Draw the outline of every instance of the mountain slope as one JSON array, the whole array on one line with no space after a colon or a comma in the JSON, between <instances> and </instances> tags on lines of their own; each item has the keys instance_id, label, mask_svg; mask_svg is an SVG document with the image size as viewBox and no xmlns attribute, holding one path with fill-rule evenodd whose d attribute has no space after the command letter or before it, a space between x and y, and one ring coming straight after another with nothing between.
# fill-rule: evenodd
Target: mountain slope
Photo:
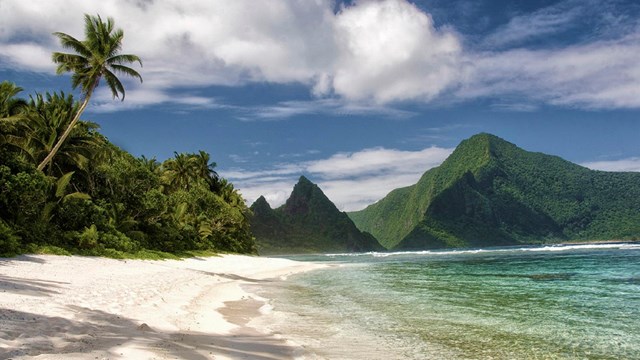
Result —
<instances>
[{"instance_id":1,"label":"mountain slope","mask_svg":"<svg viewBox=\"0 0 640 360\"><path fill-rule=\"evenodd\" d=\"M489 134L480 134L463 141L443 164L426 172L415 185L395 190L378 202L361 211L348 214L360 229L372 233L386 248L411 249L505 245L549 241L636 238L640 236L640 173L613 173L590 170L557 157L523 150L504 140Z\"/></svg>"},{"instance_id":2,"label":"mountain slope","mask_svg":"<svg viewBox=\"0 0 640 360\"><path fill-rule=\"evenodd\" d=\"M276 209L271 209L264 197L260 197L251 207L254 214L251 224L258 249L261 254L282 254L366 251L385 250L374 237L367 233L362 233L345 213L338 210L335 206L325 195L320 188L302 176L295 186L291 195L284 205Z\"/></svg>"}]
</instances>

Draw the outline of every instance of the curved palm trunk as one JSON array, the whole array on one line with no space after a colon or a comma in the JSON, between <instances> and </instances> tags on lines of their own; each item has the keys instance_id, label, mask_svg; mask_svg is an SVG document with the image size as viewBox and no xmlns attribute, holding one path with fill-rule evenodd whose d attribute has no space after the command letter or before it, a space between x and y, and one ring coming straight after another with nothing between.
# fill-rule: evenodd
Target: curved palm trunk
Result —
<instances>
[{"instance_id":1,"label":"curved palm trunk","mask_svg":"<svg viewBox=\"0 0 640 360\"><path fill-rule=\"evenodd\" d=\"M82 104L71 122L65 131L50 152L45 158L38 166L37 169L41 171L49 164L55 155L69 135L78 121L81 115L87 106L91 96L92 92L95 87L95 85L87 94Z\"/></svg>"}]
</instances>

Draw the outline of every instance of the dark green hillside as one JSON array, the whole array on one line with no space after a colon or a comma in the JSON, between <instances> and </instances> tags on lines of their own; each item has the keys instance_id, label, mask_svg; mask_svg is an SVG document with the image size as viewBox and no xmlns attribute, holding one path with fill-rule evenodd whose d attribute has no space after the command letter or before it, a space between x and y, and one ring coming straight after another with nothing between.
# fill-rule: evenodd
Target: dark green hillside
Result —
<instances>
[{"instance_id":1,"label":"dark green hillside","mask_svg":"<svg viewBox=\"0 0 640 360\"><path fill-rule=\"evenodd\" d=\"M251 207L254 215L251 221L251 225L260 254L266 254L317 253L334 252L369 251L385 249L369 234L360 232L346 214L338 210L335 206L325 195L320 188L302 176L295 186L291 195L284 205L274 210L268 204L264 197L260 197Z\"/></svg>"},{"instance_id":2,"label":"dark green hillside","mask_svg":"<svg viewBox=\"0 0 640 360\"><path fill-rule=\"evenodd\" d=\"M405 249L519 244L546 241L612 239L640 239L640 173L616 173L593 171L554 156L526 151L493 135L480 134L463 141L442 165L426 172L416 185L392 191L387 197L363 210L349 215L360 228L375 235L385 247Z\"/></svg>"}]
</instances>

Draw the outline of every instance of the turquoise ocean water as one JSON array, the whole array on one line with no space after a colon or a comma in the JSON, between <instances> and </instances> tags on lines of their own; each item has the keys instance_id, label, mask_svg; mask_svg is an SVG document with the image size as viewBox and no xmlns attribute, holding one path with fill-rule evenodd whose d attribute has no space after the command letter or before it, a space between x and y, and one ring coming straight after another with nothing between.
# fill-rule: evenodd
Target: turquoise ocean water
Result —
<instances>
[{"instance_id":1,"label":"turquoise ocean water","mask_svg":"<svg viewBox=\"0 0 640 360\"><path fill-rule=\"evenodd\" d=\"M288 281L263 288L263 295L271 300L272 311L260 319L273 331L305 347L304 358L335 359L640 359L640 244L597 244L396 253L343 254L299 257L293 259L325 262L335 266L292 277Z\"/></svg>"}]
</instances>

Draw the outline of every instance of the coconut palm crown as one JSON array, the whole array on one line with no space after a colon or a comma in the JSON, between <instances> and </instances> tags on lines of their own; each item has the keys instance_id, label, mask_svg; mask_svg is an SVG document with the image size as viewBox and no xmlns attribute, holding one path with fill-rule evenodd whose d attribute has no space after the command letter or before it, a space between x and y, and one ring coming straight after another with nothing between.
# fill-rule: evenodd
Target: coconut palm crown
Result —
<instances>
[{"instance_id":1,"label":"coconut palm crown","mask_svg":"<svg viewBox=\"0 0 640 360\"><path fill-rule=\"evenodd\" d=\"M73 51L76 53L65 53L53 52L52 61L58 65L56 73L61 74L67 72L72 72L72 85L74 89L80 88L84 96L83 101L76 115L65 132L61 136L56 145L44 160L37 166L41 171L52 159L75 125L88 104L90 97L102 78L104 78L114 98L124 99L126 90L116 75L125 75L137 78L142 82L142 77L137 71L125 65L130 63L137 62L142 66L142 62L138 56L130 54L120 54L124 32L120 29L114 29L114 20L108 17L105 23L99 15L95 16L85 14L85 39L81 41L67 34L59 32L54 33L60 40L62 47Z\"/></svg>"}]
</instances>

